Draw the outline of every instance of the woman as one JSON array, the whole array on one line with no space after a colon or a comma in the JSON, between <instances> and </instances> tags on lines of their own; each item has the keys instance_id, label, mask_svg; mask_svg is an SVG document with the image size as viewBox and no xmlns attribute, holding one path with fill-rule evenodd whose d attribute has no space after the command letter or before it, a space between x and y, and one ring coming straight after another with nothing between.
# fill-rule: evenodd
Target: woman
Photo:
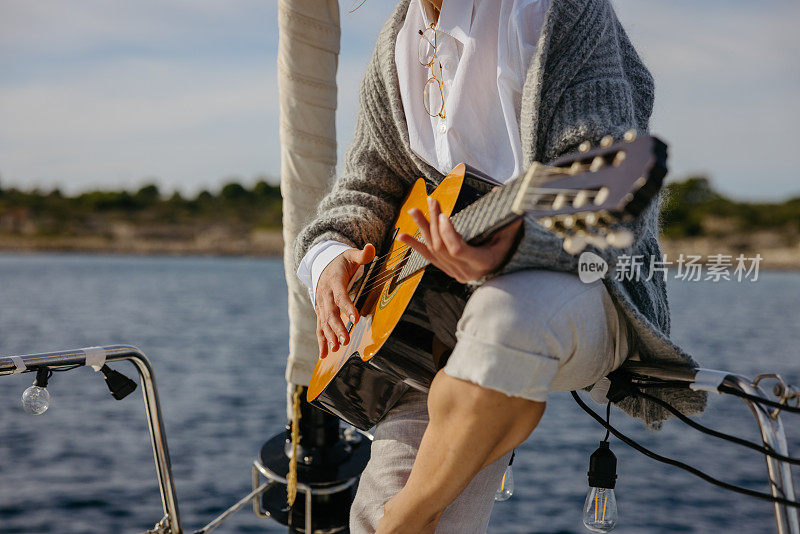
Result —
<instances>
[{"instance_id":1,"label":"woman","mask_svg":"<svg viewBox=\"0 0 800 534\"><path fill-rule=\"evenodd\" d=\"M619 139L626 130L646 131L653 101L653 80L630 43L607 0L403 0L384 26L362 84L355 136L334 189L321 203L317 216L299 236L296 245L299 276L309 287L318 317L318 337L321 355L349 341L340 313L359 319L345 288L354 271L374 258L374 243L382 243L412 182L422 175L432 187L454 166L463 161L504 182L522 172L534 161L545 162L573 150L584 140L595 142L607 134ZM583 284L577 279L577 259L563 251L561 241L530 219L504 229L481 247L467 245L431 200L429 221L419 210L412 213L426 244L405 235L397 236L453 278L476 286L458 325L456 347L428 393L407 393L376 428L371 459L363 475L351 513L352 533L485 532L497 487L512 450L526 439L542 417L548 392L588 387L633 355L642 359L694 363L669 340L669 317L663 280L617 280L609 276L603 283ZM655 207L629 226L635 242L625 250L597 251L613 269L619 253L660 259ZM667 416L656 406L627 398L619 406L654 427ZM701 392L677 392L666 397L686 413L701 411L705 398Z\"/></svg>"}]
</instances>

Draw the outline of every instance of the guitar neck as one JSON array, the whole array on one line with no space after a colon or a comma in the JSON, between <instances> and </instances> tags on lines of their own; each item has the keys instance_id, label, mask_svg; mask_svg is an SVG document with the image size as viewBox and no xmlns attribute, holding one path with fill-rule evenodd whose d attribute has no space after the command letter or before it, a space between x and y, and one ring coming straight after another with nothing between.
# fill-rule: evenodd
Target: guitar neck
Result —
<instances>
[{"instance_id":1,"label":"guitar neck","mask_svg":"<svg viewBox=\"0 0 800 534\"><path fill-rule=\"evenodd\" d=\"M490 192L449 218L457 232L469 243L479 242L518 217L512 210L513 203L522 186L523 180L516 179ZM412 275L431 263L417 252L411 251L407 261L402 270L399 279L402 280Z\"/></svg>"}]
</instances>

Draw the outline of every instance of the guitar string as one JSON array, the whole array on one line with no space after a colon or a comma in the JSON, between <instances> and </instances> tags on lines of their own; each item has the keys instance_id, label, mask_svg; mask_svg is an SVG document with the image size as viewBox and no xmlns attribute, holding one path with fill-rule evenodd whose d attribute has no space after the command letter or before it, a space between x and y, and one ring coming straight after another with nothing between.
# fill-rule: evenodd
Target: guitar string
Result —
<instances>
[{"instance_id":1,"label":"guitar string","mask_svg":"<svg viewBox=\"0 0 800 534\"><path fill-rule=\"evenodd\" d=\"M580 164L580 169L574 169L571 167L545 167L541 168L537 171L539 175L550 176L556 175L559 176L570 176L575 174L590 167L588 164ZM539 187L528 189L535 194L559 194L576 195L580 190L568 189L541 187ZM374 258L374 261L380 261L390 253L387 253L386 255ZM506 186L511 184L509 182Z\"/></svg>"},{"instance_id":2,"label":"guitar string","mask_svg":"<svg viewBox=\"0 0 800 534\"><path fill-rule=\"evenodd\" d=\"M402 269L407 263L404 264L405 254L411 246L404 245L379 258L374 259L372 263L387 256L385 267L383 272L376 273L376 278L368 282L365 286L361 288L361 292L367 291L368 292L379 286L383 285L394 277L398 270L402 271ZM559 190L570 195L576 196L581 191L569 190ZM425 257L417 252L420 257ZM429 261L426 257L424 261Z\"/></svg>"},{"instance_id":3,"label":"guitar string","mask_svg":"<svg viewBox=\"0 0 800 534\"><path fill-rule=\"evenodd\" d=\"M534 194L563 194L574 197L582 192L586 192L586 190L556 189L544 188L533 188ZM376 257L369 263L380 261L386 258L387 262L393 258L388 256L395 257L402 254L408 246L406 246L394 250L384 255ZM591 200L595 197L597 193L593 191L588 191L590 194L594 192L594 195L587 198Z\"/></svg>"},{"instance_id":4,"label":"guitar string","mask_svg":"<svg viewBox=\"0 0 800 534\"><path fill-rule=\"evenodd\" d=\"M409 247L408 245L404 245L382 256L375 258L371 263L381 260L385 258L388 266L391 261L397 259L405 254ZM576 192L573 190L560 190L568 194L576 196L580 191ZM589 197L589 201L593 198Z\"/></svg>"},{"instance_id":5,"label":"guitar string","mask_svg":"<svg viewBox=\"0 0 800 534\"><path fill-rule=\"evenodd\" d=\"M560 176L570 176L587 169L591 166L587 164L579 164L579 166L563 167L542 167L537 171L540 176L551 176L555 175ZM577 195L576 190L547 187L535 187L528 190L534 194L556 194ZM374 258L373 262L382 260L390 254L394 254L394 252L390 252L385 255Z\"/></svg>"},{"instance_id":6,"label":"guitar string","mask_svg":"<svg viewBox=\"0 0 800 534\"><path fill-rule=\"evenodd\" d=\"M370 291L376 287L382 285L393 277L399 268L405 267L405 265L401 265L405 258L405 254L410 247L407 244L396 249L385 256L389 256L386 261L385 270L381 273L377 273L377 277L361 290ZM563 190L569 194L578 194L571 190ZM429 260L420 254L416 254L427 261Z\"/></svg>"}]
</instances>

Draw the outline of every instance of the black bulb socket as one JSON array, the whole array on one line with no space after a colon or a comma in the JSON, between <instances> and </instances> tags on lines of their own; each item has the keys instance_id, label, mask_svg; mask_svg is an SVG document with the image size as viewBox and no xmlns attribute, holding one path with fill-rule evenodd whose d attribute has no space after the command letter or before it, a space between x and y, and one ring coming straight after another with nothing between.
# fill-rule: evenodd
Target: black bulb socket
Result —
<instances>
[{"instance_id":1,"label":"black bulb socket","mask_svg":"<svg viewBox=\"0 0 800 534\"><path fill-rule=\"evenodd\" d=\"M588 477L589 487L613 489L617 478L616 470L617 464L617 459L609 447L608 441L601 441L598 449L593 452L590 458Z\"/></svg>"},{"instance_id":2,"label":"black bulb socket","mask_svg":"<svg viewBox=\"0 0 800 534\"><path fill-rule=\"evenodd\" d=\"M52 376L53 372L50 368L46 367L38 367L36 377L33 383L34 386L45 388L47 387L49 378Z\"/></svg>"},{"instance_id":3,"label":"black bulb socket","mask_svg":"<svg viewBox=\"0 0 800 534\"><path fill-rule=\"evenodd\" d=\"M127 396L135 390L137 386L136 382L135 382L123 374L116 371L104 364L100 370L103 374L108 388L112 396L117 400L121 400Z\"/></svg>"}]
</instances>

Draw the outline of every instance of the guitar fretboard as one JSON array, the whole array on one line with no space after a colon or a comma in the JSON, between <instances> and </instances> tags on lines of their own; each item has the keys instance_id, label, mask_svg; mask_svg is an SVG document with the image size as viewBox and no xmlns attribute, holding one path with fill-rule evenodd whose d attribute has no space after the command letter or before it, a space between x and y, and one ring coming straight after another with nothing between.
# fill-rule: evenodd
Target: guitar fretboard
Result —
<instances>
[{"instance_id":1,"label":"guitar fretboard","mask_svg":"<svg viewBox=\"0 0 800 534\"><path fill-rule=\"evenodd\" d=\"M511 208L522 186L523 180L517 178L490 192L454 215L450 219L458 233L468 242L472 241L487 235L507 224L515 215ZM430 264L427 259L415 251L411 252L400 273L399 281L404 280ZM418 240L423 241L419 235Z\"/></svg>"}]
</instances>

